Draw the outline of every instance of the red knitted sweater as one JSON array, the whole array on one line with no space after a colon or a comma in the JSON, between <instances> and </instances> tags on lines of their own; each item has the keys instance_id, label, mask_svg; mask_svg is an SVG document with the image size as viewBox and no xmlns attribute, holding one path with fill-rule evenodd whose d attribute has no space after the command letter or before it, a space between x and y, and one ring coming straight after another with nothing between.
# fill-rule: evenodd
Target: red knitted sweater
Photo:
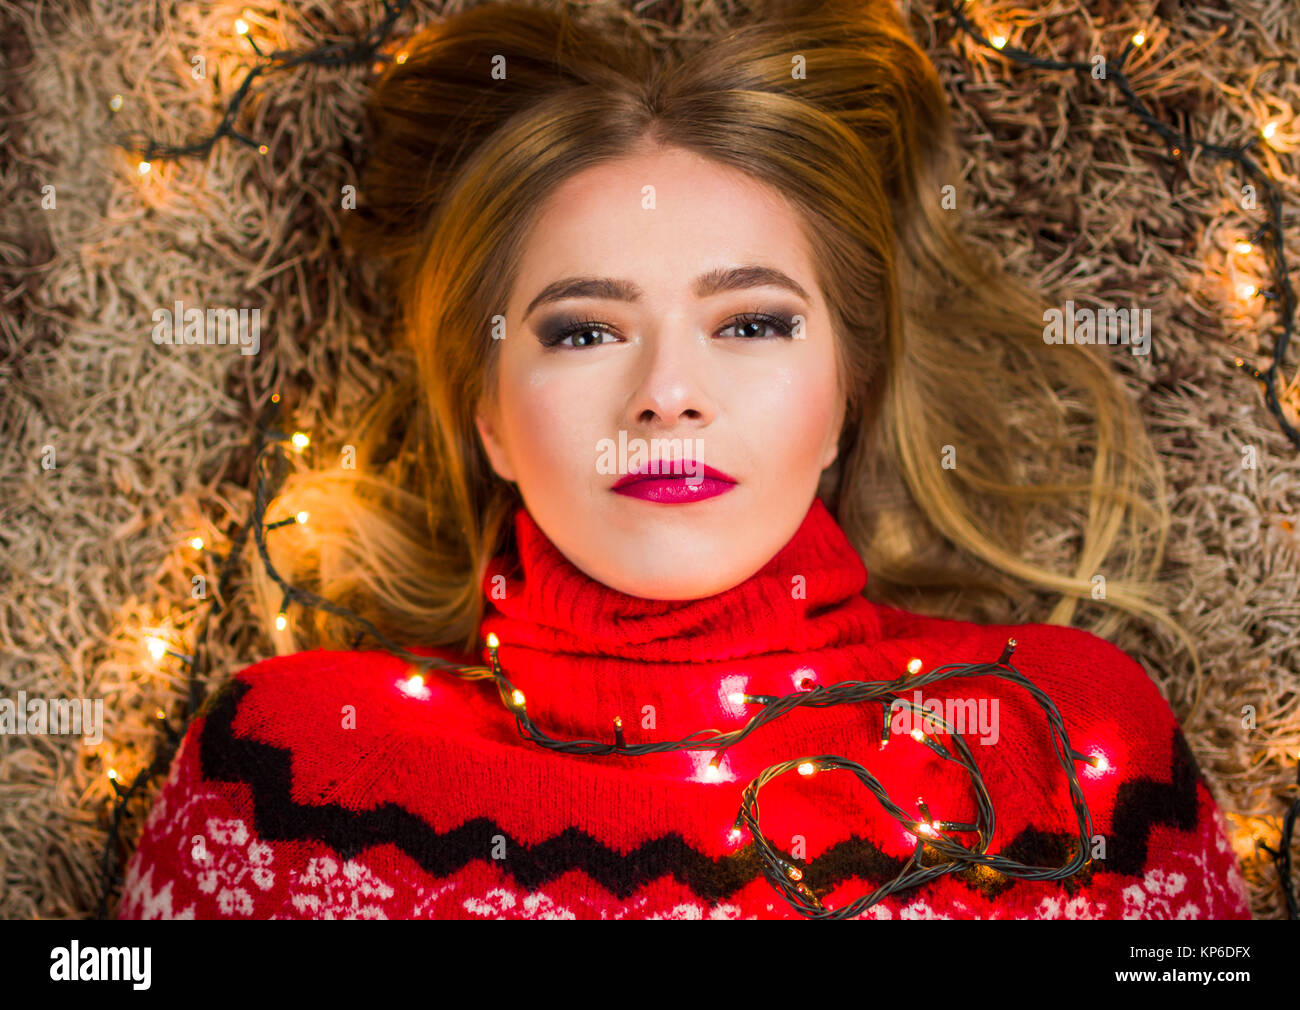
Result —
<instances>
[{"instance_id":1,"label":"red knitted sweater","mask_svg":"<svg viewBox=\"0 0 1300 1010\"><path fill-rule=\"evenodd\" d=\"M317 650L265 660L238 673L192 720L127 870L119 918L800 918L768 879L747 830L732 836L744 786L767 766L802 756L837 755L865 764L910 817L920 796L935 820L975 824L977 809L967 772L901 731L880 747L884 707L878 703L799 708L759 728L725 752L716 781L707 774L710 751L597 756L556 753L523 738L491 681L464 681L431 671L418 686L409 663L385 653ZM1105 756L1105 765L1075 764L1094 830L1091 862L1065 880L1026 881L976 866L879 900L862 918L1250 918L1245 891L1220 813L1165 700L1137 662L1090 632L1050 625L992 626L918 616L865 600L866 569L826 507L816 499L793 539L752 577L722 594L693 601L655 601L621 594L587 577L564 558L521 506L513 519L519 566L496 558L482 580L487 606L480 641L494 631L504 674L525 693L528 715L553 738L613 741L613 717L621 716L627 745L680 739L702 729L739 729L755 710L732 701L734 692L777 696L847 680L895 680L915 657L924 671L950 663L992 663L1015 636L1014 667L1055 701L1074 751ZM996 819L990 850L1031 866L1062 867L1079 843L1078 822L1042 707L1017 683L986 677L934 682L921 697L984 700L985 722L966 724L965 737L988 789ZM761 832L803 868L805 883L831 910L895 878L917 849L916 841L851 772L781 775L763 786ZM413 648L461 663L487 663L486 647L480 657Z\"/></svg>"}]
</instances>

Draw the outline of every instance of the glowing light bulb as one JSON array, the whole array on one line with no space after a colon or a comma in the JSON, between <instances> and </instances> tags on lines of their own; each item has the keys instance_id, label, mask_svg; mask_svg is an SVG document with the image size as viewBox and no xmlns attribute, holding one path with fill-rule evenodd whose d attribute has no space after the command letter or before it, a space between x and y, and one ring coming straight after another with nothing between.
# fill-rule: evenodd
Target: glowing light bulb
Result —
<instances>
[{"instance_id":1,"label":"glowing light bulb","mask_svg":"<svg viewBox=\"0 0 1300 1010\"><path fill-rule=\"evenodd\" d=\"M1252 297L1256 294L1258 290L1256 286L1245 282L1242 282L1237 289L1238 296L1244 300Z\"/></svg>"},{"instance_id":2,"label":"glowing light bulb","mask_svg":"<svg viewBox=\"0 0 1300 1010\"><path fill-rule=\"evenodd\" d=\"M522 691L516 689L513 691L512 698L513 703L516 707L523 708L525 705L525 697Z\"/></svg>"},{"instance_id":3,"label":"glowing light bulb","mask_svg":"<svg viewBox=\"0 0 1300 1010\"><path fill-rule=\"evenodd\" d=\"M138 171L141 176L148 174L151 169L151 163L143 160L138 164Z\"/></svg>"},{"instance_id":4,"label":"glowing light bulb","mask_svg":"<svg viewBox=\"0 0 1300 1010\"><path fill-rule=\"evenodd\" d=\"M196 536L189 541L193 549L198 550L203 550L204 542L202 538Z\"/></svg>"},{"instance_id":5,"label":"glowing light bulb","mask_svg":"<svg viewBox=\"0 0 1300 1010\"><path fill-rule=\"evenodd\" d=\"M167 644L163 639L153 636L146 637L146 644L149 651L155 661L160 660L167 651Z\"/></svg>"},{"instance_id":6,"label":"glowing light bulb","mask_svg":"<svg viewBox=\"0 0 1300 1010\"><path fill-rule=\"evenodd\" d=\"M920 672L922 665L922 661L918 658L913 658L908 661L907 668L909 674L914 675L918 674Z\"/></svg>"},{"instance_id":7,"label":"glowing light bulb","mask_svg":"<svg viewBox=\"0 0 1300 1010\"><path fill-rule=\"evenodd\" d=\"M733 692L728 695L728 700L734 705L743 705L744 701L744 694L741 692Z\"/></svg>"},{"instance_id":8,"label":"glowing light bulb","mask_svg":"<svg viewBox=\"0 0 1300 1010\"><path fill-rule=\"evenodd\" d=\"M278 631L284 631L287 625L287 615L283 612L279 612L275 618L275 626Z\"/></svg>"},{"instance_id":9,"label":"glowing light bulb","mask_svg":"<svg viewBox=\"0 0 1300 1010\"><path fill-rule=\"evenodd\" d=\"M310 442L310 437L305 433L300 431L294 433L291 440L293 448L297 451L300 452L308 446Z\"/></svg>"},{"instance_id":10,"label":"glowing light bulb","mask_svg":"<svg viewBox=\"0 0 1300 1010\"><path fill-rule=\"evenodd\" d=\"M241 18L237 18L234 23L234 29L237 34L242 35L246 35L249 31L249 24Z\"/></svg>"},{"instance_id":11,"label":"glowing light bulb","mask_svg":"<svg viewBox=\"0 0 1300 1010\"><path fill-rule=\"evenodd\" d=\"M1132 41L1135 46L1141 46L1145 42L1145 38L1144 34L1139 32L1133 36Z\"/></svg>"},{"instance_id":12,"label":"glowing light bulb","mask_svg":"<svg viewBox=\"0 0 1300 1010\"><path fill-rule=\"evenodd\" d=\"M990 40L993 46L1000 50L1005 46L1007 41L1005 37L1000 35L996 35Z\"/></svg>"},{"instance_id":13,"label":"glowing light bulb","mask_svg":"<svg viewBox=\"0 0 1300 1010\"><path fill-rule=\"evenodd\" d=\"M404 51L397 53L395 61L399 64L404 64L408 57L408 53Z\"/></svg>"},{"instance_id":14,"label":"glowing light bulb","mask_svg":"<svg viewBox=\"0 0 1300 1010\"><path fill-rule=\"evenodd\" d=\"M155 718L161 720L165 718L165 713L161 708L155 710Z\"/></svg>"},{"instance_id":15,"label":"glowing light bulb","mask_svg":"<svg viewBox=\"0 0 1300 1010\"><path fill-rule=\"evenodd\" d=\"M302 510L297 513L295 517L297 523L302 524L306 524L309 517L309 512Z\"/></svg>"},{"instance_id":16,"label":"glowing light bulb","mask_svg":"<svg viewBox=\"0 0 1300 1010\"><path fill-rule=\"evenodd\" d=\"M407 680L407 685L410 689L415 690L422 688L424 684L424 680L422 676L418 674L414 674Z\"/></svg>"},{"instance_id":17,"label":"glowing light bulb","mask_svg":"<svg viewBox=\"0 0 1300 1010\"><path fill-rule=\"evenodd\" d=\"M486 637L487 645L491 648L495 648L499 645L499 640L495 633L489 633Z\"/></svg>"},{"instance_id":18,"label":"glowing light bulb","mask_svg":"<svg viewBox=\"0 0 1300 1010\"><path fill-rule=\"evenodd\" d=\"M116 94L110 99L109 106L111 110L115 112L121 109L124 100L120 94Z\"/></svg>"},{"instance_id":19,"label":"glowing light bulb","mask_svg":"<svg viewBox=\"0 0 1300 1010\"><path fill-rule=\"evenodd\" d=\"M935 834L935 829L930 823L920 822L917 828L918 833L933 837Z\"/></svg>"},{"instance_id":20,"label":"glowing light bulb","mask_svg":"<svg viewBox=\"0 0 1300 1010\"><path fill-rule=\"evenodd\" d=\"M257 148L259 155L265 155L269 152L269 147L265 144L261 144Z\"/></svg>"},{"instance_id":21,"label":"glowing light bulb","mask_svg":"<svg viewBox=\"0 0 1300 1010\"><path fill-rule=\"evenodd\" d=\"M717 781L721 775L720 769L716 763L716 757L708 763L705 772L705 778L711 781Z\"/></svg>"},{"instance_id":22,"label":"glowing light bulb","mask_svg":"<svg viewBox=\"0 0 1300 1010\"><path fill-rule=\"evenodd\" d=\"M811 776L817 770L813 762L803 762L799 764L797 769L800 775Z\"/></svg>"},{"instance_id":23,"label":"glowing light bulb","mask_svg":"<svg viewBox=\"0 0 1300 1010\"><path fill-rule=\"evenodd\" d=\"M1271 139L1276 132L1278 123L1274 121L1264 126L1261 132L1265 139Z\"/></svg>"},{"instance_id":24,"label":"glowing light bulb","mask_svg":"<svg viewBox=\"0 0 1300 1010\"><path fill-rule=\"evenodd\" d=\"M738 828L732 828L728 834L729 841L733 843L738 842L742 836L742 831Z\"/></svg>"},{"instance_id":25,"label":"glowing light bulb","mask_svg":"<svg viewBox=\"0 0 1300 1010\"><path fill-rule=\"evenodd\" d=\"M111 768L107 772L107 776L110 780L114 781L118 781L118 774L115 769Z\"/></svg>"},{"instance_id":26,"label":"glowing light bulb","mask_svg":"<svg viewBox=\"0 0 1300 1010\"><path fill-rule=\"evenodd\" d=\"M1236 244L1236 249L1239 253L1248 254L1252 252L1253 246L1250 242L1242 240Z\"/></svg>"},{"instance_id":27,"label":"glowing light bulb","mask_svg":"<svg viewBox=\"0 0 1300 1010\"><path fill-rule=\"evenodd\" d=\"M913 739L919 742L924 738L924 734L922 730L918 728L914 728L910 734Z\"/></svg>"}]
</instances>

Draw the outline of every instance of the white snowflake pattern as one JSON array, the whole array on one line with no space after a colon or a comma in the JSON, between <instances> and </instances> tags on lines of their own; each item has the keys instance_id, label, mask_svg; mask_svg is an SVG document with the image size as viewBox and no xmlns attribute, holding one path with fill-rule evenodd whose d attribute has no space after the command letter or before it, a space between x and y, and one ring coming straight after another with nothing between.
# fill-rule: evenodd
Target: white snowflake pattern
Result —
<instances>
[{"instance_id":1,"label":"white snowflake pattern","mask_svg":"<svg viewBox=\"0 0 1300 1010\"><path fill-rule=\"evenodd\" d=\"M219 912L225 916L237 915L250 916L254 913L253 896L244 884L249 883L264 892L273 886L275 874L271 867L273 852L269 845L254 838L246 823L240 818L209 817L206 821L203 834L193 836L189 841L188 859L197 867L195 876L198 889L205 894L215 895Z\"/></svg>"},{"instance_id":2,"label":"white snowflake pattern","mask_svg":"<svg viewBox=\"0 0 1300 1010\"><path fill-rule=\"evenodd\" d=\"M393 897L396 890L360 860L348 860L342 863L330 856L319 856L311 859L300 873L294 875L290 896L293 908L316 919L389 919L385 906Z\"/></svg>"},{"instance_id":3,"label":"white snowflake pattern","mask_svg":"<svg viewBox=\"0 0 1300 1010\"><path fill-rule=\"evenodd\" d=\"M190 904L178 910L173 907L173 889L175 881L170 880L157 891L153 891L153 879L154 865L150 866L141 873L139 863L132 863L127 875L117 917L145 920L193 920L195 916L194 904Z\"/></svg>"},{"instance_id":4,"label":"white snowflake pattern","mask_svg":"<svg viewBox=\"0 0 1300 1010\"><path fill-rule=\"evenodd\" d=\"M505 888L494 888L480 898L471 897L464 900L462 907L472 914L489 918L534 919L560 919L573 920L578 917L571 910L556 903L548 896L541 892L533 892L520 897Z\"/></svg>"}]
</instances>

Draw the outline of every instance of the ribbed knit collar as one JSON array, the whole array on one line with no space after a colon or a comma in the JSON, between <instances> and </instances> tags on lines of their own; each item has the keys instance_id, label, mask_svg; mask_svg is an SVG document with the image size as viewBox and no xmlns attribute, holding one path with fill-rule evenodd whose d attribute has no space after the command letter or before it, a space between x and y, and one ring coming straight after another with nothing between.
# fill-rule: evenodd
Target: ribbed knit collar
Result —
<instances>
[{"instance_id":1,"label":"ribbed knit collar","mask_svg":"<svg viewBox=\"0 0 1300 1010\"><path fill-rule=\"evenodd\" d=\"M481 638L494 631L502 642L569 655L593 655L653 662L709 662L859 643L880 637L879 622L873 608L861 597L868 576L864 564L822 501L816 497L792 539L749 579L714 596L692 600L652 600L621 593L589 577L564 557L521 504L514 512L514 525L521 571L511 576L511 560L501 555L490 563L482 585L488 602Z\"/></svg>"},{"instance_id":2,"label":"ribbed knit collar","mask_svg":"<svg viewBox=\"0 0 1300 1010\"><path fill-rule=\"evenodd\" d=\"M658 739L671 732L690 733L714 724L723 715L741 716L726 701L727 691L782 695L798 688L800 677L813 672L823 684L846 678L881 639L881 623L875 606L862 595L868 574L854 548L820 499L815 499L792 539L749 579L719 594L694 600L654 600L623 594L587 576L564 557L521 505L513 515L518 564L507 553L491 560L484 575L485 613L480 629L480 660L487 660L486 635L496 633L503 672L526 695L530 714L557 733L608 735L613 715L621 715L628 726L633 715L653 709L658 733L629 730L629 743L635 738Z\"/></svg>"}]
</instances>

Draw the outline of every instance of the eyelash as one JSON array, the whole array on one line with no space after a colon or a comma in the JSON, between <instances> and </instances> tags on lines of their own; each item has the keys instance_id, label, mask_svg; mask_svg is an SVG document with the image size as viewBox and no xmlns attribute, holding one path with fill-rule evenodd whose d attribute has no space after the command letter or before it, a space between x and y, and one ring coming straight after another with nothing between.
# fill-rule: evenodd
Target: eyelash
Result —
<instances>
[{"instance_id":1,"label":"eyelash","mask_svg":"<svg viewBox=\"0 0 1300 1010\"><path fill-rule=\"evenodd\" d=\"M791 338L794 324L792 319L758 310L733 316L722 329L756 323L764 324L777 331L775 336L739 338L735 339L754 342L779 338ZM541 337L542 344L549 349L564 346L562 342L572 336L591 330L614 332L615 328L598 320L572 318L560 323L557 328ZM581 350L585 347L566 347L565 349ZM586 345L586 347L603 346L599 344Z\"/></svg>"}]
</instances>

